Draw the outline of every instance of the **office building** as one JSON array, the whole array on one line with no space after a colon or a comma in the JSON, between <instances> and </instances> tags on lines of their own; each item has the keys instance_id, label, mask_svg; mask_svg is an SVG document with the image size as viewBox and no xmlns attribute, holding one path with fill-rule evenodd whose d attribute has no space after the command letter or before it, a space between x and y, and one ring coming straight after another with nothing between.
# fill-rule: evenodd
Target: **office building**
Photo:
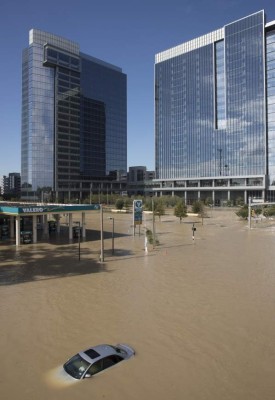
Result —
<instances>
[{"instance_id":1,"label":"office building","mask_svg":"<svg viewBox=\"0 0 275 400\"><path fill-rule=\"evenodd\" d=\"M127 192L129 196L135 196L139 195L146 196L153 196L152 186L153 188L153 180L155 176L155 172L147 170L146 166L129 166Z\"/></svg>"},{"instance_id":2,"label":"office building","mask_svg":"<svg viewBox=\"0 0 275 400\"><path fill-rule=\"evenodd\" d=\"M23 51L22 74L22 137L21 154L22 198L41 199L46 196L52 200L63 201L88 197L92 189L101 190L106 182L112 187L117 183L118 190L120 190L119 176L127 173L127 77L120 68L81 52L78 44L66 39L33 28L29 33L29 46Z\"/></svg>"},{"instance_id":3,"label":"office building","mask_svg":"<svg viewBox=\"0 0 275 400\"><path fill-rule=\"evenodd\" d=\"M21 188L21 178L20 173L12 172L14 173L9 173L9 175L8 176L4 175L0 177L0 194L7 198L8 197L20 198Z\"/></svg>"},{"instance_id":4,"label":"office building","mask_svg":"<svg viewBox=\"0 0 275 400\"><path fill-rule=\"evenodd\" d=\"M155 56L155 147L157 195L170 194L183 196L188 204L195 200L211 198L216 205L229 201L236 202L239 198L248 203L249 197L262 199L268 201L275 201L275 21L267 23L264 11L260 11L228 24L217 30L162 52Z\"/></svg>"}]
</instances>

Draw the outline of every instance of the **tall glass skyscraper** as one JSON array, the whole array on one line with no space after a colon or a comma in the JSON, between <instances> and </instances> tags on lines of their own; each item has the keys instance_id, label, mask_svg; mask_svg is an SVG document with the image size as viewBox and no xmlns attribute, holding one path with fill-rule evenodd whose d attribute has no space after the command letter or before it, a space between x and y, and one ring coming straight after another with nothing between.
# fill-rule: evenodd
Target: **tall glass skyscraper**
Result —
<instances>
[{"instance_id":1,"label":"tall glass skyscraper","mask_svg":"<svg viewBox=\"0 0 275 400\"><path fill-rule=\"evenodd\" d=\"M159 187L155 190L159 194L177 194L184 197L187 203L200 199L210 198L218 204L227 200L235 201L241 198L247 203L249 196L275 201L275 21L266 24L264 10L229 24L220 29L155 55L155 142L156 176Z\"/></svg>"},{"instance_id":2,"label":"tall glass skyscraper","mask_svg":"<svg viewBox=\"0 0 275 400\"><path fill-rule=\"evenodd\" d=\"M120 68L80 52L79 45L69 40L33 28L29 34L29 47L23 51L22 76L22 133L21 156L22 197L40 198L40 191L52 192L56 200L66 198L73 190L80 198L83 192L89 193L92 182L106 179L115 180L118 175L127 171L127 77Z\"/></svg>"}]
</instances>

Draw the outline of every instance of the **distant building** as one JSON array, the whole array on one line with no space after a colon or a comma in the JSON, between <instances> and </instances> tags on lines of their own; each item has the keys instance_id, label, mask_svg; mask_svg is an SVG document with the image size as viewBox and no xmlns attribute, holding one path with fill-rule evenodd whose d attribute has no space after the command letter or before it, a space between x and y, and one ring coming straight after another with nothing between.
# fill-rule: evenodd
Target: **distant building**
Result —
<instances>
[{"instance_id":1,"label":"distant building","mask_svg":"<svg viewBox=\"0 0 275 400\"><path fill-rule=\"evenodd\" d=\"M9 173L9 175L0 177L0 194L3 196L16 197L20 197L21 191L21 178L20 173L14 173Z\"/></svg>"},{"instance_id":2,"label":"distant building","mask_svg":"<svg viewBox=\"0 0 275 400\"><path fill-rule=\"evenodd\" d=\"M0 195L3 195L4 189L4 176L0 176Z\"/></svg>"},{"instance_id":3,"label":"distant building","mask_svg":"<svg viewBox=\"0 0 275 400\"><path fill-rule=\"evenodd\" d=\"M120 180L120 176L127 173L127 77L120 68L81 52L78 44L61 37L35 29L29 31L29 46L23 51L22 74L22 136L21 159L22 181L22 198L40 199L45 198L57 201L64 201L74 199L81 199L99 191L120 191L124 184Z\"/></svg>"},{"instance_id":4,"label":"distant building","mask_svg":"<svg viewBox=\"0 0 275 400\"><path fill-rule=\"evenodd\" d=\"M187 203L200 199L211 198L216 205L228 201L235 201L240 198L247 203L249 196L275 202L275 21L267 23L264 11L260 11L232 22L217 30L164 51L155 56L155 140L156 180L158 187L154 189L157 195L168 194L183 196Z\"/></svg>"},{"instance_id":5,"label":"distant building","mask_svg":"<svg viewBox=\"0 0 275 400\"><path fill-rule=\"evenodd\" d=\"M134 167L129 167L128 180L129 183L134 183L143 182L145 179L146 167L144 166L132 166Z\"/></svg>"},{"instance_id":6,"label":"distant building","mask_svg":"<svg viewBox=\"0 0 275 400\"><path fill-rule=\"evenodd\" d=\"M144 166L132 166L134 167L129 167L128 178L128 184L127 188L128 194L129 196L140 195L142 196L147 195L153 195L152 187L153 185L153 180L155 176L155 175L154 171L147 171L147 168Z\"/></svg>"}]
</instances>

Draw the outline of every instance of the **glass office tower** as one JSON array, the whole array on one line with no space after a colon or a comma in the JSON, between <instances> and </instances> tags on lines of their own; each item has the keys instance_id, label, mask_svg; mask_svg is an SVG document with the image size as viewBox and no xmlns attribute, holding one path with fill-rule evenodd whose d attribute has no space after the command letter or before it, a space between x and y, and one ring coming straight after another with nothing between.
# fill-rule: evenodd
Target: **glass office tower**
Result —
<instances>
[{"instance_id":1,"label":"glass office tower","mask_svg":"<svg viewBox=\"0 0 275 400\"><path fill-rule=\"evenodd\" d=\"M116 180L119 175L127 170L127 78L120 68L112 65L80 52L79 45L69 40L48 33L33 29L29 35L29 47L23 51L22 76L22 142L21 149L22 197L41 199L40 192L52 193L55 200L67 198L68 193L74 192L81 198L84 191L87 195L94 181Z\"/></svg>"},{"instance_id":2,"label":"glass office tower","mask_svg":"<svg viewBox=\"0 0 275 400\"><path fill-rule=\"evenodd\" d=\"M266 25L264 10L256 13L229 24L218 30L158 54L155 58L155 141L156 177L160 187L155 191L159 194L177 194L184 197L187 203L191 203L195 200L210 198L217 204L242 198L246 203L249 196L275 201L275 21Z\"/></svg>"}]
</instances>

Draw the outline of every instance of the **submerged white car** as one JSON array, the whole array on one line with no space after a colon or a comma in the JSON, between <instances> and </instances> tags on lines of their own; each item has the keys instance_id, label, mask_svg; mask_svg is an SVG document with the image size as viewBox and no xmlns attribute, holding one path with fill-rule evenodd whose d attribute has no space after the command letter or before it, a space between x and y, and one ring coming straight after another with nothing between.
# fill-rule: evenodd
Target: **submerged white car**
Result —
<instances>
[{"instance_id":1,"label":"submerged white car","mask_svg":"<svg viewBox=\"0 0 275 400\"><path fill-rule=\"evenodd\" d=\"M78 380L92 377L94 375L124 360L126 360L133 356L135 353L134 349L129 346L125 344L118 344L114 346L106 344L102 344L85 350L80 352L68 360L63 366L64 371L68 377L74 380Z\"/></svg>"}]
</instances>

